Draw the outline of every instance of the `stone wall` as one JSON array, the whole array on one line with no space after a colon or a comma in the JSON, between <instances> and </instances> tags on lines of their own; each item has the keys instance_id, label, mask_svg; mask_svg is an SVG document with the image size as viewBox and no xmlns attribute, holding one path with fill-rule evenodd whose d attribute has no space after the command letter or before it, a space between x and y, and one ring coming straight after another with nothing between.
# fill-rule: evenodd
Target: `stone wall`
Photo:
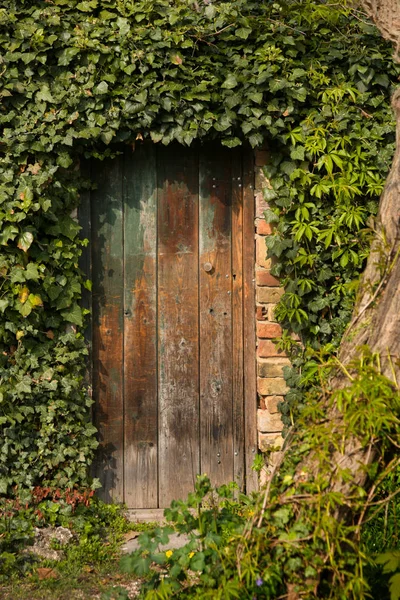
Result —
<instances>
[{"instance_id":1,"label":"stone wall","mask_svg":"<svg viewBox=\"0 0 400 600\"><path fill-rule=\"evenodd\" d=\"M263 172L262 167L268 163L268 150L256 150L255 155L255 192L256 214L255 226L256 230L256 314L257 352L257 382L258 404L257 418L258 428L258 441L260 450L265 451L281 446L283 441L281 433L283 427L280 414L278 410L278 404L284 400L284 395L288 391L282 372L283 367L290 364L284 353L278 351L272 339L280 336L282 331L274 316L274 309L284 291L279 282L270 272L271 266L271 259L267 259L266 237L272 233L271 226L264 220L264 212L268 207L263 197L263 189L270 185Z\"/></svg>"}]
</instances>

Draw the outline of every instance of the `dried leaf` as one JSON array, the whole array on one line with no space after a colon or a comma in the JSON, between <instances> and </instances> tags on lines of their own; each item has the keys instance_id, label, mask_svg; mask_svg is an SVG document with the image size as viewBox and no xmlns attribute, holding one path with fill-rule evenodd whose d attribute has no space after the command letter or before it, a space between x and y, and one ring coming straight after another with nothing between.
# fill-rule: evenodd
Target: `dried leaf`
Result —
<instances>
[{"instance_id":1,"label":"dried leaf","mask_svg":"<svg viewBox=\"0 0 400 600\"><path fill-rule=\"evenodd\" d=\"M42 567L37 569L37 572L39 580L50 579L56 579L59 577L57 572L52 568L46 568Z\"/></svg>"}]
</instances>

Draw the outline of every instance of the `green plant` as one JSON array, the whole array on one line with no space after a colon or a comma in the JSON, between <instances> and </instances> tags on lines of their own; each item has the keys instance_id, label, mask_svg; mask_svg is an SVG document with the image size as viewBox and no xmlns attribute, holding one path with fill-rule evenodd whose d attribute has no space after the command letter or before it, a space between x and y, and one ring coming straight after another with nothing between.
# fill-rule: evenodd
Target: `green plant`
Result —
<instances>
[{"instance_id":1,"label":"green plant","mask_svg":"<svg viewBox=\"0 0 400 600\"><path fill-rule=\"evenodd\" d=\"M336 359L319 360L319 389L308 392L306 407L298 419L296 427L288 436L279 464L262 493L251 498L241 496L238 503L227 489L216 490L216 500L209 502L210 484L206 477L199 477L195 494L189 496L187 503L174 503L165 512L166 517L179 530L187 533L189 540L184 548L160 553L159 545L167 543L170 528L158 529L153 536L141 536L140 549L132 555L123 559L124 568L148 579L142 590L145 600L168 598L248 598L277 599L285 596L290 588L298 597L343 600L362 600L368 597L370 586L367 576L374 561L366 550L363 535L369 518L377 506L384 508L390 498L382 498L381 491L397 473L399 460L392 457L399 441L400 397L398 387L380 373L380 360L365 349L361 357L347 368L347 385L332 392L329 382L339 366ZM346 441L355 431L360 433L359 442L365 450L364 470L370 487L355 484L348 463L336 460ZM339 411L342 419L336 419L334 429L328 416L331 410ZM368 449L371 445L377 449L377 461L370 463ZM343 486L336 491L328 487L332 477ZM391 554L384 558L398 569ZM221 534L226 525L229 536Z\"/></svg>"},{"instance_id":2,"label":"green plant","mask_svg":"<svg viewBox=\"0 0 400 600\"><path fill-rule=\"evenodd\" d=\"M22 505L18 500L4 500L0 506L0 582L23 576L37 567L39 559L29 554L29 547L34 537L34 527L65 527L71 530L75 536L66 547L57 547L58 550L63 550L64 558L56 564L56 568L64 577L78 575L85 565L106 565L114 561L119 554L119 548L123 540L123 534L128 532L132 527L125 517L123 507L116 505L108 505L95 498L90 490L84 492L72 493L37 489L35 494L36 502Z\"/></svg>"},{"instance_id":3,"label":"green plant","mask_svg":"<svg viewBox=\"0 0 400 600\"><path fill-rule=\"evenodd\" d=\"M31 2L11 0L0 3L1 102L0 191L0 272L3 278L0 293L0 429L5 442L0 449L0 494L13 495L15 486L31 488L36 485L66 488L89 483L88 468L97 444L89 410L92 401L83 386L87 350L83 335L86 312L81 301L83 291L91 286L79 268L79 258L87 241L79 238L79 226L71 215L87 183L79 175L80 158L113 156L118 149L112 143L139 143L144 137L165 145L175 140L185 145L208 136L231 148L247 140L254 147L270 142L273 189L267 191L267 199L276 204L274 218L281 220L276 235L269 241L271 253L282 258L280 273L287 276L287 294L280 307L280 319L321 343L340 337L353 303L346 295L366 253L365 220L373 212L392 151L393 128L388 106L391 84L399 74L389 59L389 49L372 27L354 17L350 9L311 2L254 2L246 0L212 3L160 0L121 1L95 0L60 0Z\"/></svg>"},{"instance_id":4,"label":"green plant","mask_svg":"<svg viewBox=\"0 0 400 600\"><path fill-rule=\"evenodd\" d=\"M164 514L170 525L156 529L152 535L145 533L139 537L140 549L130 555L122 558L121 565L124 570L146 578L143 587L145 597L149 600L153 598L166 598L186 588L192 586L194 582L201 587L202 594L206 594L205 589L214 589L218 579L232 576L232 568L227 569L224 560L224 555L233 541L237 539L246 521L254 512L255 497L251 498L242 495L235 499L236 485L232 484L213 489L207 476L197 476L194 493L189 494L187 502L181 501L173 501L170 508L166 509ZM160 550L160 545L168 545L169 535L175 531L188 536L188 541L182 548L171 550ZM232 590L236 589L233 583Z\"/></svg>"}]
</instances>

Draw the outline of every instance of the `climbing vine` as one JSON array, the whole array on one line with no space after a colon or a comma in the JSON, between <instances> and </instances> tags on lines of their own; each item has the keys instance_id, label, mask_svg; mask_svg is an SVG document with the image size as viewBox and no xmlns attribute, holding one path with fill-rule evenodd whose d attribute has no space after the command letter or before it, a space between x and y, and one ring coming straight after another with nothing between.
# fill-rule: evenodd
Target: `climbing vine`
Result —
<instances>
[{"instance_id":1,"label":"climbing vine","mask_svg":"<svg viewBox=\"0 0 400 600\"><path fill-rule=\"evenodd\" d=\"M373 215L393 148L393 126L388 102L391 86L398 74L390 61L390 51L363 17L343 7L307 2L207 2L179 0L0 0L0 137L0 347L0 494L10 494L14 486L86 484L89 465L97 444L89 416L90 398L83 386L87 350L83 335L86 311L81 302L83 289L91 287L78 265L84 244L73 211L78 206L80 191L89 184L80 176L80 158L112 156L118 143L139 143L147 137L155 143L191 143L194 139L214 138L230 148L248 141L254 148L268 142L271 152L270 176L273 188L266 193L274 208L267 218L279 221L276 235L269 240L270 252L280 259L275 269L287 278L287 292L278 311L280 319L316 344L339 338L350 311L352 282L362 265L369 239L365 229L369 215Z\"/></svg>"}]
</instances>

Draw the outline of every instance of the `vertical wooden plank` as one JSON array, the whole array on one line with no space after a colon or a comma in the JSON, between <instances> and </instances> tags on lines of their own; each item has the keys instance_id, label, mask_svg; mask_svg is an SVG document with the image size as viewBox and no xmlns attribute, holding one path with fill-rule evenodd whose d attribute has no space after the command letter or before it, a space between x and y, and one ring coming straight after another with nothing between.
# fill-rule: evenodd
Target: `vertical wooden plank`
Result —
<instances>
[{"instance_id":1,"label":"vertical wooden plank","mask_svg":"<svg viewBox=\"0 0 400 600\"><path fill-rule=\"evenodd\" d=\"M125 453L124 476L125 484L125 502L129 507L140 508L154 508L158 507L157 454L158 423L157 410L157 335L156 292L157 208L157 192L155 147L150 144L138 145L135 152L127 151L125 155L124 172L124 312L125 333L124 338Z\"/></svg>"},{"instance_id":2,"label":"vertical wooden plank","mask_svg":"<svg viewBox=\"0 0 400 600\"><path fill-rule=\"evenodd\" d=\"M93 192L91 202L92 214L93 316L93 375L95 406L95 424L99 431L100 444L95 471L103 486L100 495L105 501L123 501L123 259L123 227L122 182L122 158L92 163L92 177L97 186L97 190Z\"/></svg>"},{"instance_id":3,"label":"vertical wooden plank","mask_svg":"<svg viewBox=\"0 0 400 600\"><path fill-rule=\"evenodd\" d=\"M159 377L159 502L161 507L168 506L173 499L186 498L188 492L193 491L194 483L199 470L199 392L198 388L199 366L198 349L199 345L198 320L198 162L197 153L182 146L174 145L168 148L158 148L157 170L159 194L158 245Z\"/></svg>"},{"instance_id":4,"label":"vertical wooden plank","mask_svg":"<svg viewBox=\"0 0 400 600\"><path fill-rule=\"evenodd\" d=\"M200 333L201 340L200 351L200 394L201 470L209 475L213 484L218 485L232 480L234 471L233 447L232 384L232 307L231 222L231 173L229 153L226 149L213 145L202 148L200 155Z\"/></svg>"},{"instance_id":5,"label":"vertical wooden plank","mask_svg":"<svg viewBox=\"0 0 400 600\"><path fill-rule=\"evenodd\" d=\"M255 221L254 174L254 160L252 151L246 150L243 156L243 238L244 242L243 253L243 283L244 287L243 308L244 314L243 318L244 352L244 395L245 417L245 461L246 493L256 490L258 486L257 475L251 468L257 451L257 432L256 411L257 407L256 374L255 287Z\"/></svg>"},{"instance_id":6,"label":"vertical wooden plank","mask_svg":"<svg viewBox=\"0 0 400 600\"><path fill-rule=\"evenodd\" d=\"M231 152L232 166L232 289L232 351L233 373L232 377L233 393L233 405L232 409L233 425L234 471L234 479L242 491L244 487L244 467L245 463L244 452L244 392L243 385L244 381L243 362L243 252L243 189L242 166L242 153L238 148Z\"/></svg>"}]
</instances>

